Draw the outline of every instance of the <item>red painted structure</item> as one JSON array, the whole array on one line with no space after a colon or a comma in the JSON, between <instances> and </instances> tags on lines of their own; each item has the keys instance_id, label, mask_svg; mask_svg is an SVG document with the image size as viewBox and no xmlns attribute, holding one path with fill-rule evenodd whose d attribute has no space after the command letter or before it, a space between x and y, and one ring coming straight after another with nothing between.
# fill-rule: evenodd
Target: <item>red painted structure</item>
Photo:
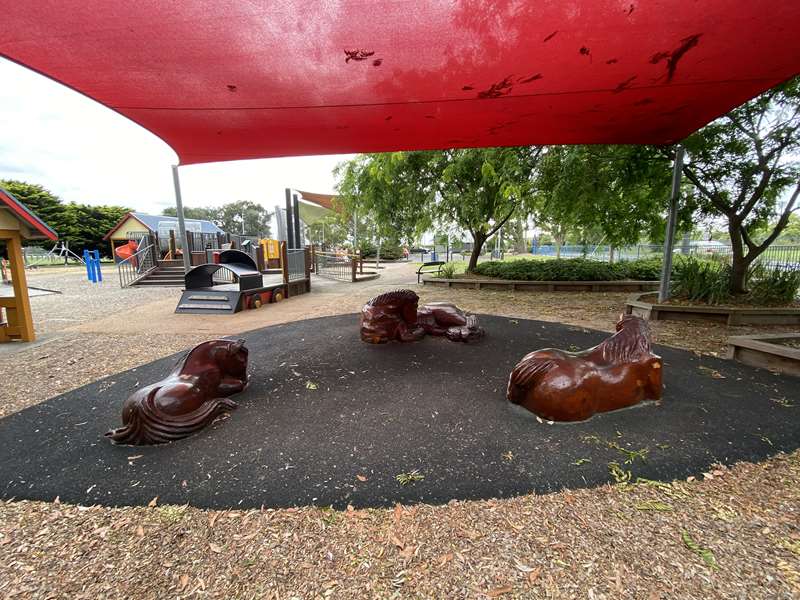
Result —
<instances>
[{"instance_id":1,"label":"red painted structure","mask_svg":"<svg viewBox=\"0 0 800 600\"><path fill-rule=\"evenodd\" d=\"M214 0L111 2L104 0L43 0L35 2L5 2L0 21L0 54L66 84L129 117L165 140L179 154L182 164L276 156L407 149L565 143L673 143L752 96L800 72L800 2L780 0L768 3L736 0L575 0L415 0L266 1Z\"/></svg>"}]
</instances>

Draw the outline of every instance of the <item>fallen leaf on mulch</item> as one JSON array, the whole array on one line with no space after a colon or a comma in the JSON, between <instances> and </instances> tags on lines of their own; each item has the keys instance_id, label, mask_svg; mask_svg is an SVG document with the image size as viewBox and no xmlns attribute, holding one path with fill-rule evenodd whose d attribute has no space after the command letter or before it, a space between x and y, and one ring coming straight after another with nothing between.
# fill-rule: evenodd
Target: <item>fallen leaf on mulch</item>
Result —
<instances>
[{"instance_id":1,"label":"fallen leaf on mulch","mask_svg":"<svg viewBox=\"0 0 800 600\"><path fill-rule=\"evenodd\" d=\"M513 589L511 586L505 586L493 589L486 592L486 595L493 598L498 597L505 594L511 593Z\"/></svg>"},{"instance_id":2,"label":"fallen leaf on mulch","mask_svg":"<svg viewBox=\"0 0 800 600\"><path fill-rule=\"evenodd\" d=\"M709 367L704 366L700 365L702 366L698 366L698 369L703 372L716 379L725 379L726 377L718 371Z\"/></svg>"},{"instance_id":3,"label":"fallen leaf on mulch","mask_svg":"<svg viewBox=\"0 0 800 600\"><path fill-rule=\"evenodd\" d=\"M148 507L152 508L157 506L158 496L156 496L148 503Z\"/></svg>"},{"instance_id":4,"label":"fallen leaf on mulch","mask_svg":"<svg viewBox=\"0 0 800 600\"><path fill-rule=\"evenodd\" d=\"M363 482L367 481L368 478L366 476L359 474L356 476L359 481Z\"/></svg>"}]
</instances>

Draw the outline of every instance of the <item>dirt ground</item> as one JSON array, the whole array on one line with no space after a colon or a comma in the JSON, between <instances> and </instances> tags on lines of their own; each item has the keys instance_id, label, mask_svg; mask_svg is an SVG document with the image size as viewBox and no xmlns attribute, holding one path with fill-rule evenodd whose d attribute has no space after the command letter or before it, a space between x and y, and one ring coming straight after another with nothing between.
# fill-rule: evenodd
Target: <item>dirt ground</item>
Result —
<instances>
[{"instance_id":1,"label":"dirt ground","mask_svg":"<svg viewBox=\"0 0 800 600\"><path fill-rule=\"evenodd\" d=\"M453 502L447 505L336 512L317 507L253 511L205 511L189 507L159 506L115 509L13 501L0 503L0 598L692 598L800 598L800 452L699 474L691 481L666 484L635 480L605 487L499 501ZM29 284L64 292L31 299L40 339L31 345L7 344L0 347L0 417L84 384L188 348L208 337L230 335L282 322L357 311L370 296L400 286L416 289L424 301L447 299L470 311L563 322L579 327L612 331L627 294L516 293L417 287L412 265L388 265L379 280L351 285L314 279L314 293L232 316L174 315L178 289L120 290L112 278L93 288L78 272L34 274ZM786 328L727 327L719 324L655 322L654 342L720 355L728 336L754 332L790 331ZM796 418L800 398L787 400L787 418Z\"/></svg>"}]
</instances>

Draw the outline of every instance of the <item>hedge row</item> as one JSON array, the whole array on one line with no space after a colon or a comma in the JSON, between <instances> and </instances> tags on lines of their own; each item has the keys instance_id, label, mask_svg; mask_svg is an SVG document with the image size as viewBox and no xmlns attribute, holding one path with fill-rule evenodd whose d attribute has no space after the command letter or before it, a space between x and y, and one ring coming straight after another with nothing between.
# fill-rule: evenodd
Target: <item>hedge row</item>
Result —
<instances>
[{"instance_id":1,"label":"hedge row","mask_svg":"<svg viewBox=\"0 0 800 600\"><path fill-rule=\"evenodd\" d=\"M580 258L546 260L524 259L499 262L484 262L477 265L474 272L480 275L510 280L545 281L580 281L659 280L661 268L661 259L643 259L631 261L624 261L612 264Z\"/></svg>"}]
</instances>

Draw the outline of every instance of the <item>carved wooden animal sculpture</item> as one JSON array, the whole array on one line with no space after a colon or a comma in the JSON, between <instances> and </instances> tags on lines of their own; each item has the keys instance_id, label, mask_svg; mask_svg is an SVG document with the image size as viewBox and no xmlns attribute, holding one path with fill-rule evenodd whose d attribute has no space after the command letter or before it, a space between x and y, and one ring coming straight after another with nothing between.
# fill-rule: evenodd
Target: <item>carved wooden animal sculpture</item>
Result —
<instances>
[{"instance_id":1,"label":"carved wooden animal sculpture","mask_svg":"<svg viewBox=\"0 0 800 600\"><path fill-rule=\"evenodd\" d=\"M617 332L594 348L574 353L556 349L544 349L527 354L516 366L509 377L507 399L550 421L582 421L599 412L605 412L634 405L646 399L655 400L662 398L662 359L651 352L649 327L646 321L634 315L621 316L616 326Z\"/></svg>"},{"instance_id":2,"label":"carved wooden animal sculpture","mask_svg":"<svg viewBox=\"0 0 800 600\"><path fill-rule=\"evenodd\" d=\"M482 338L484 331L478 324L476 316L467 314L452 303L444 302L433 302L424 305L417 310L417 321L423 328L427 334L440 336L444 335L453 341L471 342Z\"/></svg>"},{"instance_id":3,"label":"carved wooden animal sculpture","mask_svg":"<svg viewBox=\"0 0 800 600\"><path fill-rule=\"evenodd\" d=\"M406 342L419 340L427 333L431 335L445 335L453 341L473 341L483 336L483 330L478 325L475 315L468 315L451 303L443 302L431 303L418 308L419 297L412 290L402 289L382 294L373 298L361 309L361 340L370 343L383 343L394 340Z\"/></svg>"},{"instance_id":4,"label":"carved wooden animal sculpture","mask_svg":"<svg viewBox=\"0 0 800 600\"><path fill-rule=\"evenodd\" d=\"M186 437L208 425L221 413L236 408L237 404L226 397L243 391L247 384L247 372L248 350L244 346L244 341L214 340L200 343L188 353L165 379L135 391L123 404L122 417L123 427L105 433L116 444L145 445L165 443Z\"/></svg>"},{"instance_id":5,"label":"carved wooden animal sculpture","mask_svg":"<svg viewBox=\"0 0 800 600\"><path fill-rule=\"evenodd\" d=\"M426 332L417 324L417 310L419 298L415 292L405 289L401 289L385 293L372 298L362 307L360 331L362 341L370 343L384 343L395 340L406 342L420 340Z\"/></svg>"}]
</instances>

